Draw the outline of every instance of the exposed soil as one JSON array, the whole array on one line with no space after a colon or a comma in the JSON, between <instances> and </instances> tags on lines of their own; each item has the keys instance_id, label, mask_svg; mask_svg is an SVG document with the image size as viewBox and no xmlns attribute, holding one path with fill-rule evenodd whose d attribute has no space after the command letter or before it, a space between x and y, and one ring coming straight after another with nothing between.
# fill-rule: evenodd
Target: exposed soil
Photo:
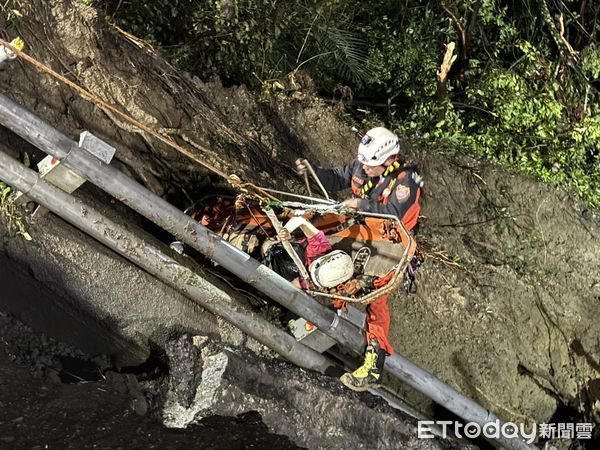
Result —
<instances>
[{"instance_id":1,"label":"exposed soil","mask_svg":"<svg viewBox=\"0 0 600 450\"><path fill-rule=\"evenodd\" d=\"M184 335L166 344L166 366L147 364L117 371L106 357L92 357L74 348L37 333L13 318L2 314L0 318L0 336L3 344L0 350L0 442L12 448L202 448L301 448L293 442L305 442L309 448L401 448L430 450L471 449L475 447L434 440L418 441L412 420L388 406L383 400L367 395L349 394L335 379L314 373L299 371L290 364L257 357L246 349L227 347L203 337ZM359 415L362 426L356 426L353 415Z\"/></svg>"},{"instance_id":2,"label":"exposed soil","mask_svg":"<svg viewBox=\"0 0 600 450\"><path fill-rule=\"evenodd\" d=\"M113 449L171 448L175 449L204 448L208 449L285 448L299 448L286 437L270 433L258 414L254 413L231 417L211 417L183 430L164 427L158 420L147 413L148 405L134 376L108 371L108 363L97 358L92 360L80 351L33 332L10 316L0 315L0 335L3 345L0 349L0 448L29 449L82 449L86 448Z\"/></svg>"},{"instance_id":3,"label":"exposed soil","mask_svg":"<svg viewBox=\"0 0 600 450\"><path fill-rule=\"evenodd\" d=\"M563 407L573 408L578 422L600 422L600 330L596 322L600 314L600 214L575 199L570 193L506 171L453 149L423 147L417 138L408 137L403 157L420 167L426 181L423 215L417 239L426 253L426 264L418 271L418 293L409 297L400 291L390 301L393 317L391 336L394 348L503 418L518 423L547 422ZM294 101L284 98L259 101L243 87L223 88L217 80L206 83L176 71L147 48L141 48L104 23L93 10L73 1L17 0L16 4L24 16L20 31L28 46L27 52L155 129L160 129L227 174L234 171L245 180L270 187L302 190L301 182L289 168L294 159L301 156L325 166L352 159L357 142L336 111L316 101ZM0 83L10 96L71 137L88 129L117 147L117 164L155 192L183 208L195 198L224 186L222 180L106 111L93 105L21 61L0 75ZM198 327L240 344L251 342L209 318L199 326L184 318L196 308L176 299L178 312L156 312L170 319L167 329L158 334L149 318L162 304L148 296L149 307L137 307L131 291L117 301L109 294L108 308L94 311L121 331L124 340L107 351L138 362L148 347L148 340L164 344L167 335ZM82 255L48 243L52 239L72 239L88 245L84 238L71 238L72 230L51 218L52 229L40 229L30 245L12 240L3 245L5 261L19 260L41 284L48 285L47 273L39 269L40 260L75 261ZM78 302L84 290L87 305L99 305L100 287L117 292L123 279L109 272L99 281L94 277L63 277L78 280L71 294ZM408 403L427 414L435 411L430 402L403 386L395 387ZM73 263L85 273L94 270L83 262ZM139 287L151 282L143 275L136 275ZM22 320L36 315L21 306ZM8 142L14 150L23 144L13 137ZM126 356L131 341L141 348ZM40 318L29 321L45 326ZM119 205L106 205L113 212ZM11 300L11 311L18 306Z\"/></svg>"}]
</instances>

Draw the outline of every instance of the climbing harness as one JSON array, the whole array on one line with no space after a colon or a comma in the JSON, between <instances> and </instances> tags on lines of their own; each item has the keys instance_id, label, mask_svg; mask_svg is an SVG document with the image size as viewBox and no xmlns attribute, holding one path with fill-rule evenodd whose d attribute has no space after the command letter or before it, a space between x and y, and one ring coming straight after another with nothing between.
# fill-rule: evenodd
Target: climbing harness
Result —
<instances>
[{"instance_id":1,"label":"climbing harness","mask_svg":"<svg viewBox=\"0 0 600 450\"><path fill-rule=\"evenodd\" d=\"M393 190L394 185L397 181L397 177L395 176L390 179L391 175L395 175L396 173L401 167L399 161L395 161L388 166L383 174L379 178L378 182L374 183L373 179L368 179L358 192L358 197L365 199L369 199L369 193L374 187L378 187L384 184L389 179L388 185L378 200L387 205L387 199Z\"/></svg>"},{"instance_id":2,"label":"climbing harness","mask_svg":"<svg viewBox=\"0 0 600 450\"><path fill-rule=\"evenodd\" d=\"M353 259L353 264L354 274L357 275L362 274L371 256L371 251L369 247L363 246L356 253Z\"/></svg>"}]
</instances>

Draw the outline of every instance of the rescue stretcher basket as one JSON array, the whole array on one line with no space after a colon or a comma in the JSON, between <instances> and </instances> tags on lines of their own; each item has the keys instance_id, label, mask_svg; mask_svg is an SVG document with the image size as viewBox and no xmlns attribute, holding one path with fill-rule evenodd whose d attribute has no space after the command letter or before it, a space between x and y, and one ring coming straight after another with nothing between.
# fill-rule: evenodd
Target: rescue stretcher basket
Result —
<instances>
[{"instance_id":1,"label":"rescue stretcher basket","mask_svg":"<svg viewBox=\"0 0 600 450\"><path fill-rule=\"evenodd\" d=\"M354 294L350 294L345 288L347 283L330 289L318 288L311 280L307 280L305 291L313 297L323 297L346 302L367 304L388 293L394 289L403 281L404 273L416 250L416 241L396 216L354 211L343 208L340 203L289 194L311 202L290 201L272 202L265 205L247 198L243 195L231 196L211 195L204 197L185 212L205 226L224 236L236 236L236 245L254 257L266 240L277 241L276 227L268 216L267 210L272 209L283 224L292 216L304 216L318 229L323 231L335 250L343 250L355 260L358 253L369 254L368 261L350 281L359 280L361 288ZM255 244L243 248L250 238Z\"/></svg>"}]
</instances>

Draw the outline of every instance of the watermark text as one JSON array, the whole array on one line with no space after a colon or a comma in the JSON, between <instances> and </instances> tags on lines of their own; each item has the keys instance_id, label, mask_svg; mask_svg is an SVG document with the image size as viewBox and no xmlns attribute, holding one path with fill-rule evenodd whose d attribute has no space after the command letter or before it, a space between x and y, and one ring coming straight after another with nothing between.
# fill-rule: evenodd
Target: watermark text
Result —
<instances>
[{"instance_id":1,"label":"watermark text","mask_svg":"<svg viewBox=\"0 0 600 450\"><path fill-rule=\"evenodd\" d=\"M418 424L418 437L424 439L433 438L437 436L444 438L451 436L472 439L483 437L490 439L508 438L507 439L519 438L530 444L537 439L592 439L593 423L549 423L533 424L529 426L507 422L501 424L499 420L482 425L474 422L463 423L454 421L445 420L432 421L420 420Z\"/></svg>"}]
</instances>

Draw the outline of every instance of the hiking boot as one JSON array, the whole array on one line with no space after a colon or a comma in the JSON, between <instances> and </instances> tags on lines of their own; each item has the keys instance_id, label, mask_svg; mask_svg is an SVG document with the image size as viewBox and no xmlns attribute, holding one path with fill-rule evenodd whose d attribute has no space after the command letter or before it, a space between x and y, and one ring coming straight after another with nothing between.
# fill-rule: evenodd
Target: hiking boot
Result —
<instances>
[{"instance_id":1,"label":"hiking boot","mask_svg":"<svg viewBox=\"0 0 600 450\"><path fill-rule=\"evenodd\" d=\"M367 247L362 246L356 253L353 259L354 275L358 275L363 273L366 266L370 258L371 254L371 250Z\"/></svg>"},{"instance_id":2,"label":"hiking boot","mask_svg":"<svg viewBox=\"0 0 600 450\"><path fill-rule=\"evenodd\" d=\"M363 365L351 373L346 373L339 379L343 384L350 389L356 391L365 391L370 388L379 386L379 381L382 374L386 355L385 351L379 348L378 342L372 341L366 349Z\"/></svg>"}]
</instances>

